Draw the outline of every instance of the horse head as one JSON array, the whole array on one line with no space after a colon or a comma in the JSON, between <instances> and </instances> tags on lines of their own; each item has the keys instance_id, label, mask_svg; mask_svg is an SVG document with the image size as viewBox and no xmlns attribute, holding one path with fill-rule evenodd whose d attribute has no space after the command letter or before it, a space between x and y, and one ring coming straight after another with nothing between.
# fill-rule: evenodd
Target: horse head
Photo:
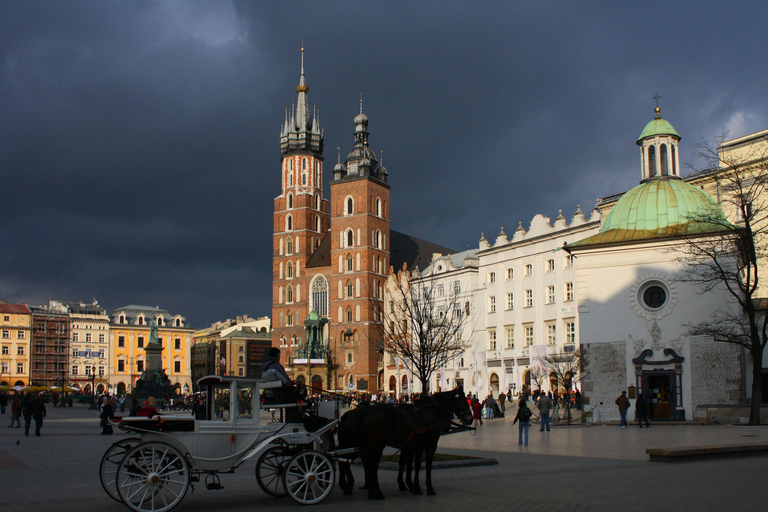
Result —
<instances>
[{"instance_id":1,"label":"horse head","mask_svg":"<svg viewBox=\"0 0 768 512\"><path fill-rule=\"evenodd\" d=\"M439 405L446 410L459 418L463 425L468 426L473 422L472 413L461 385L453 390L434 394L431 398Z\"/></svg>"}]
</instances>

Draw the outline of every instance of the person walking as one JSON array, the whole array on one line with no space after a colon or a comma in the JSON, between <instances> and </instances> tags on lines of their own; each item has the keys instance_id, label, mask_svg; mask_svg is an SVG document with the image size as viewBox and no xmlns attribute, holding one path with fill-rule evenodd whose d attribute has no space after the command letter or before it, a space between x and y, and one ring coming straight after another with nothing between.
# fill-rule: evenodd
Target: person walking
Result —
<instances>
[{"instance_id":1,"label":"person walking","mask_svg":"<svg viewBox=\"0 0 768 512\"><path fill-rule=\"evenodd\" d=\"M479 401L475 399L472 403L473 425L471 426L475 427L479 425L483 425L482 412L482 405Z\"/></svg>"},{"instance_id":2,"label":"person walking","mask_svg":"<svg viewBox=\"0 0 768 512\"><path fill-rule=\"evenodd\" d=\"M31 392L27 392L24 396L21 401L21 405L22 413L24 420L25 435L28 436L32 418L32 397Z\"/></svg>"},{"instance_id":3,"label":"person walking","mask_svg":"<svg viewBox=\"0 0 768 512\"><path fill-rule=\"evenodd\" d=\"M43 419L46 415L46 409L41 396L36 396L31 402L31 415L35 422L35 436L41 437L40 431L43 425Z\"/></svg>"},{"instance_id":4,"label":"person walking","mask_svg":"<svg viewBox=\"0 0 768 512\"><path fill-rule=\"evenodd\" d=\"M498 399L501 412L504 413L505 411L505 406L506 398L507 398L504 392L501 392Z\"/></svg>"},{"instance_id":5,"label":"person walking","mask_svg":"<svg viewBox=\"0 0 768 512\"><path fill-rule=\"evenodd\" d=\"M489 394L485 401L486 415L486 419L490 420L494 418L494 413L496 402L492 395L493 394Z\"/></svg>"},{"instance_id":6,"label":"person walking","mask_svg":"<svg viewBox=\"0 0 768 512\"><path fill-rule=\"evenodd\" d=\"M7 394L3 392L4 393L0 393L0 412L1 414L5 414L6 408L8 402L8 398Z\"/></svg>"},{"instance_id":7,"label":"person walking","mask_svg":"<svg viewBox=\"0 0 768 512\"><path fill-rule=\"evenodd\" d=\"M621 419L620 420L620 428L625 428L628 424L626 418L627 412L630 405L629 400L626 395L626 391L622 391L621 396L618 397L615 402L619 409Z\"/></svg>"},{"instance_id":8,"label":"person walking","mask_svg":"<svg viewBox=\"0 0 768 512\"><path fill-rule=\"evenodd\" d=\"M550 429L550 411L552 404L551 400L547 395L542 393L538 402L538 407L540 411L541 426L540 431L544 431L546 429L549 433Z\"/></svg>"},{"instance_id":9,"label":"person walking","mask_svg":"<svg viewBox=\"0 0 768 512\"><path fill-rule=\"evenodd\" d=\"M102 407L102 411L100 417L100 425L102 429L101 435L111 435L113 431L110 421L114 415L114 403L113 399L107 399Z\"/></svg>"},{"instance_id":10,"label":"person walking","mask_svg":"<svg viewBox=\"0 0 768 512\"><path fill-rule=\"evenodd\" d=\"M15 423L17 424L15 428L20 428L21 424L20 420L21 414L21 400L18 394L15 394L11 404L11 420L10 424L7 428L13 428Z\"/></svg>"},{"instance_id":11,"label":"person walking","mask_svg":"<svg viewBox=\"0 0 768 512\"><path fill-rule=\"evenodd\" d=\"M527 446L529 439L529 432L530 420L532 416L532 411L527 407L525 399L521 399L519 403L519 407L516 415L513 421L513 425L519 421L519 444L523 445L523 431L525 435L525 441L524 445Z\"/></svg>"},{"instance_id":12,"label":"person walking","mask_svg":"<svg viewBox=\"0 0 768 512\"><path fill-rule=\"evenodd\" d=\"M645 421L646 427L650 427L648 402L643 397L641 392L638 396L636 403L636 410L639 427L642 428L643 426L643 421Z\"/></svg>"}]
</instances>

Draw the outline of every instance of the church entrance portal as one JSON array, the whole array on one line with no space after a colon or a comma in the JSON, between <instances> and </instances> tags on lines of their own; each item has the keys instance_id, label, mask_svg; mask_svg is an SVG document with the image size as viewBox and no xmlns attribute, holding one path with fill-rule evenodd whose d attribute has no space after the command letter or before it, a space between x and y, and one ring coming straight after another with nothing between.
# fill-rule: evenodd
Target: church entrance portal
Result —
<instances>
[{"instance_id":1,"label":"church entrance portal","mask_svg":"<svg viewBox=\"0 0 768 512\"><path fill-rule=\"evenodd\" d=\"M649 410L650 418L656 420L667 420L671 419L672 387L673 371L665 374L648 375L647 380L646 395L649 399Z\"/></svg>"}]
</instances>

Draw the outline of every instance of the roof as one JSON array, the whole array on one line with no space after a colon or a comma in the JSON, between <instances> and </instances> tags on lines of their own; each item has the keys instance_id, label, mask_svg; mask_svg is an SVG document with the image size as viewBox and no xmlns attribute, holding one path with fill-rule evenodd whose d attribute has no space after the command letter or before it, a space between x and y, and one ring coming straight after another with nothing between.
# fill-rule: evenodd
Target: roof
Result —
<instances>
[{"instance_id":1,"label":"roof","mask_svg":"<svg viewBox=\"0 0 768 512\"><path fill-rule=\"evenodd\" d=\"M0 313L21 314L31 314L31 310L24 304L17 305L15 304L10 304L0 303Z\"/></svg>"},{"instance_id":2,"label":"roof","mask_svg":"<svg viewBox=\"0 0 768 512\"><path fill-rule=\"evenodd\" d=\"M668 121L659 117L657 117L649 122L645 127L638 139L638 144L645 138L657 135L671 135L680 139L680 136Z\"/></svg>"},{"instance_id":3,"label":"roof","mask_svg":"<svg viewBox=\"0 0 768 512\"><path fill-rule=\"evenodd\" d=\"M431 262L433 254L438 253L445 255L457 253L456 251L415 237L391 230L390 235L390 263L396 269L401 268L404 263L410 268L417 266L422 269L427 267ZM331 249L331 237L327 233L318 247L309 259L306 265L307 268L327 267L331 265L330 253Z\"/></svg>"},{"instance_id":4,"label":"roof","mask_svg":"<svg viewBox=\"0 0 768 512\"><path fill-rule=\"evenodd\" d=\"M598 234L568 245L569 248L582 246L655 239L675 236L711 233L721 231L728 225L721 208L706 192L675 177L663 177L646 181L624 194L606 218ZM713 223L692 220L692 217L701 215L718 220Z\"/></svg>"}]
</instances>

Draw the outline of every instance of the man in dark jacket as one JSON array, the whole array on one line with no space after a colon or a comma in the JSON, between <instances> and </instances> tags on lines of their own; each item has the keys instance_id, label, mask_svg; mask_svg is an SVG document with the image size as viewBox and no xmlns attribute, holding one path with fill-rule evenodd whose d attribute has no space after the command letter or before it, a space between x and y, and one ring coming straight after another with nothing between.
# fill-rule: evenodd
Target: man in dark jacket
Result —
<instances>
[{"instance_id":1,"label":"man in dark jacket","mask_svg":"<svg viewBox=\"0 0 768 512\"><path fill-rule=\"evenodd\" d=\"M41 435L40 431L43 425L43 419L46 415L46 409L42 397L38 396L31 401L31 415L35 422L35 435L39 437Z\"/></svg>"},{"instance_id":2,"label":"man in dark jacket","mask_svg":"<svg viewBox=\"0 0 768 512\"><path fill-rule=\"evenodd\" d=\"M22 411L22 415L24 419L25 425L24 424L25 431L25 435L28 436L32 418L32 397L31 392L27 392L22 399L21 404Z\"/></svg>"},{"instance_id":3,"label":"man in dark jacket","mask_svg":"<svg viewBox=\"0 0 768 512\"><path fill-rule=\"evenodd\" d=\"M280 381L284 389L292 385L290 378L279 360L280 356L280 350L276 347L271 347L268 353L268 356L262 366L262 381L267 382ZM263 392L268 399L273 399L277 396L282 396L281 393L275 393L275 389L267 389Z\"/></svg>"},{"instance_id":4,"label":"man in dark jacket","mask_svg":"<svg viewBox=\"0 0 768 512\"><path fill-rule=\"evenodd\" d=\"M621 396L617 398L615 402L618 407L620 414L621 419L620 422L620 428L625 428L628 424L626 418L627 412L630 406L630 403L625 391L622 391Z\"/></svg>"},{"instance_id":5,"label":"man in dark jacket","mask_svg":"<svg viewBox=\"0 0 768 512\"><path fill-rule=\"evenodd\" d=\"M649 414L649 409L648 404L641 392L638 396L636 403L636 413L640 428L644 427L643 426L643 420L646 424L646 427L650 427Z\"/></svg>"}]
</instances>

